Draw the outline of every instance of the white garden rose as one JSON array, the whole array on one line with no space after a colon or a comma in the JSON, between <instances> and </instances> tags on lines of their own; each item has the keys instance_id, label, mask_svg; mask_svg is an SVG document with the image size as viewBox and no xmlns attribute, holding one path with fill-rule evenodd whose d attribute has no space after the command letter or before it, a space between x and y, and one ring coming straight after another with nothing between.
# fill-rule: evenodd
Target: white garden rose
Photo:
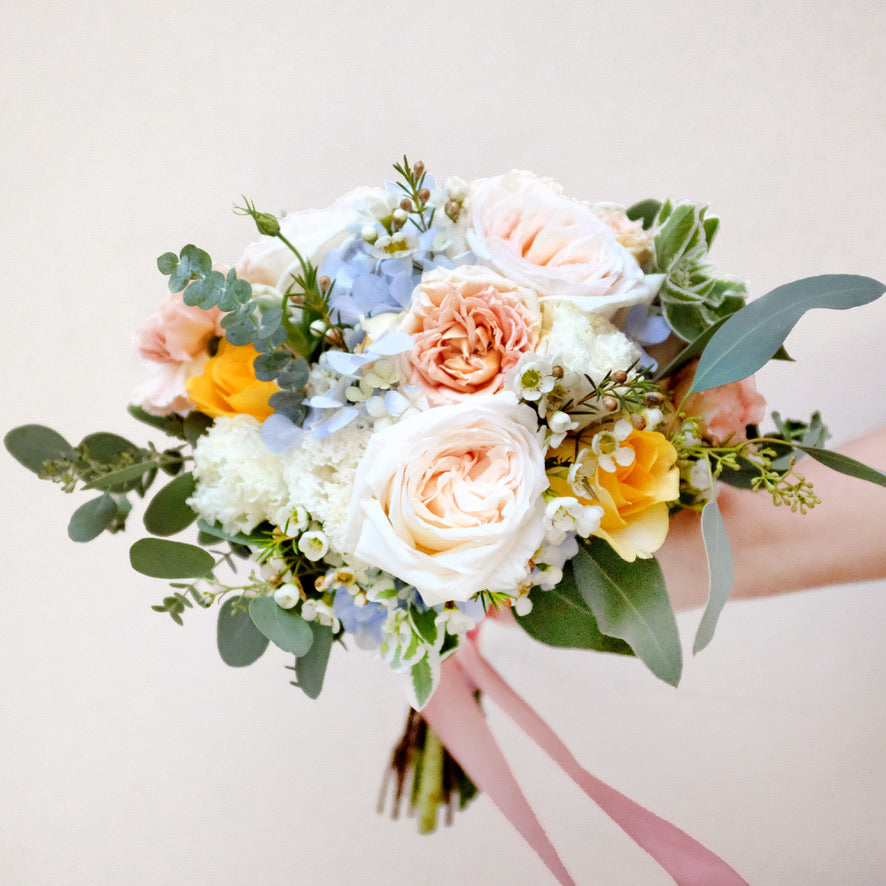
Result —
<instances>
[{"instance_id":1,"label":"white garden rose","mask_svg":"<svg viewBox=\"0 0 886 886\"><path fill-rule=\"evenodd\" d=\"M464 601L482 590L515 594L528 579L531 558L543 541L545 504L541 494L548 488L543 452L537 436L537 420L532 410L509 393L480 395L462 402L425 411L372 435L357 472L343 543L358 559L377 567L416 587L425 603L432 606L449 601Z\"/></svg>"},{"instance_id":2,"label":"white garden rose","mask_svg":"<svg viewBox=\"0 0 886 886\"><path fill-rule=\"evenodd\" d=\"M303 259L317 266L327 251L338 247L355 234L349 227L358 224L364 218L366 206L379 200L384 193L381 188L360 187L342 196L331 206L322 210L308 210L289 214L279 221L281 233L298 249ZM287 245L276 236L264 235L249 245L236 267L238 275L251 283L268 285L284 292L292 284L293 275L302 275L301 265Z\"/></svg>"},{"instance_id":3,"label":"white garden rose","mask_svg":"<svg viewBox=\"0 0 886 886\"><path fill-rule=\"evenodd\" d=\"M487 263L514 282L535 290L543 300L556 299L568 300L583 310L612 316L618 308L652 301L661 284L661 275L645 275L631 252L619 243L614 232L589 206L563 196L556 184L527 172L514 171L505 175L476 182L470 197L467 240L478 260Z\"/></svg>"}]
</instances>

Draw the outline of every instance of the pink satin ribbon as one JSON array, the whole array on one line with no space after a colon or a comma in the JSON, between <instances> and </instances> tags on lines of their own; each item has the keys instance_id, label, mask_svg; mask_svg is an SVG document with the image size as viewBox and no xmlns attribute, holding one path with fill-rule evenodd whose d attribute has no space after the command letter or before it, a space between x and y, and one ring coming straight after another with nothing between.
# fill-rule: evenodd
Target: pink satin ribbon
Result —
<instances>
[{"instance_id":1,"label":"pink satin ribbon","mask_svg":"<svg viewBox=\"0 0 886 886\"><path fill-rule=\"evenodd\" d=\"M602 782L584 769L544 720L521 698L481 654L474 636L462 644L458 652L443 664L441 682L422 714L452 755L480 789L490 796L563 886L574 886L574 882L523 793L492 733L474 694L477 689L498 704L573 780L587 795L668 872L679 886L748 886L747 882L720 858L681 830Z\"/></svg>"}]
</instances>

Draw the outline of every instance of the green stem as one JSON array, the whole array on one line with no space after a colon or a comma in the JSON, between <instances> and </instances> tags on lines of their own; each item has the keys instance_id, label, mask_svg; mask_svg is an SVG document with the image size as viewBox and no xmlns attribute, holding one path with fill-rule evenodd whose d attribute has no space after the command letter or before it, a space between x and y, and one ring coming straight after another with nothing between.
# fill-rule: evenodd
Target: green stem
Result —
<instances>
[{"instance_id":1,"label":"green stem","mask_svg":"<svg viewBox=\"0 0 886 886\"><path fill-rule=\"evenodd\" d=\"M428 726L425 736L425 740L417 773L419 783L415 806L418 822L419 833L425 834L433 832L436 828L438 807L442 797L444 746L434 731Z\"/></svg>"}]
</instances>

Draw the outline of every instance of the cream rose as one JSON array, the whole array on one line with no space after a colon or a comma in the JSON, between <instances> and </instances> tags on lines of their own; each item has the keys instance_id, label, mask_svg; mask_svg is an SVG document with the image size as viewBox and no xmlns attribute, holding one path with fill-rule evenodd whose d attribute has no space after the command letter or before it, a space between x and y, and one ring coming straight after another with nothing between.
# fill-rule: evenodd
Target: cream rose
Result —
<instances>
[{"instance_id":1,"label":"cream rose","mask_svg":"<svg viewBox=\"0 0 886 886\"><path fill-rule=\"evenodd\" d=\"M661 276L645 275L630 251L620 244L611 228L599 218L592 208L563 196L555 184L526 172L515 171L507 174L475 183L470 199L467 239L478 260L489 264L505 276L536 291L542 299L566 299L583 310L611 315L619 308L652 300L661 284Z\"/></svg>"},{"instance_id":2,"label":"cream rose","mask_svg":"<svg viewBox=\"0 0 886 886\"><path fill-rule=\"evenodd\" d=\"M281 232L299 251L304 259L317 265L326 252L343 244L353 233L349 227L361 221L365 207L385 193L380 188L360 187L342 196L331 206L322 210L310 210L289 214L279 221ZM302 275L301 265L288 247L277 236L263 236L248 247L236 267L238 275L254 284L263 284L285 291L292 282L293 274Z\"/></svg>"},{"instance_id":3,"label":"cream rose","mask_svg":"<svg viewBox=\"0 0 886 886\"><path fill-rule=\"evenodd\" d=\"M452 270L438 269L426 273L413 293L411 307L401 320L401 328L413 336L414 346L400 357L404 381L420 387L432 405L454 402L479 393L496 393L503 388L505 373L516 365L522 355L533 351L538 342L541 323L537 298L533 291L515 284L486 267L463 266Z\"/></svg>"},{"instance_id":4,"label":"cream rose","mask_svg":"<svg viewBox=\"0 0 886 886\"><path fill-rule=\"evenodd\" d=\"M537 424L534 412L510 394L480 395L460 403L433 408L372 435L357 471L343 542L361 560L378 567L415 586L426 604L435 605L454 600L465 601L481 590L515 593L529 576L531 558L544 540L545 504L541 494L548 488L543 452L536 434Z\"/></svg>"}]
</instances>

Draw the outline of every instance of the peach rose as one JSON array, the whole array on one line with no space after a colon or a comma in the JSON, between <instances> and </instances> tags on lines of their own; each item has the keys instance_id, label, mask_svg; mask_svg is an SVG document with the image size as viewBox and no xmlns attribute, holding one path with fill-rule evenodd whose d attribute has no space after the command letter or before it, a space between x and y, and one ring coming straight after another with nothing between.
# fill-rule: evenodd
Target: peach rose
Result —
<instances>
[{"instance_id":1,"label":"peach rose","mask_svg":"<svg viewBox=\"0 0 886 886\"><path fill-rule=\"evenodd\" d=\"M661 276L645 275L631 253L619 243L610 227L601 220L591 207L564 197L557 186L530 173L516 171L477 183L470 199L467 239L479 260L490 265L505 276L536 291L542 299L566 299L583 310L611 315L620 307L652 301L661 283Z\"/></svg>"},{"instance_id":2,"label":"peach rose","mask_svg":"<svg viewBox=\"0 0 886 886\"><path fill-rule=\"evenodd\" d=\"M514 284L487 268L478 266L463 266L453 270L437 269L425 274L413 293L411 307L401 320L401 328L414 336L414 348L400 357L404 382L420 387L432 405L453 402L481 393L496 393L503 388L504 374L515 365L523 354L534 350L538 342L541 323L536 296L532 291Z\"/></svg>"},{"instance_id":3,"label":"peach rose","mask_svg":"<svg viewBox=\"0 0 886 886\"><path fill-rule=\"evenodd\" d=\"M133 402L154 415L166 415L173 412L185 413L192 407L186 388L187 378L200 373L209 355L209 343L212 338L223 334L220 324L222 313L217 307L209 310L188 306L184 303L182 293L168 294L157 313L149 318L145 325L134 337L134 343L143 362L153 373L152 377L142 384L133 395Z\"/></svg>"},{"instance_id":4,"label":"peach rose","mask_svg":"<svg viewBox=\"0 0 886 886\"><path fill-rule=\"evenodd\" d=\"M593 533L607 541L621 558L631 563L636 557L649 558L664 543L669 526L668 502L679 498L679 470L676 466L677 454L672 444L659 432L631 430L620 441L611 430L595 428L582 435L578 441L569 440L556 452L561 461L574 464L571 481L562 476L551 476L551 488L560 495L575 495L583 505L600 505L604 512L599 529ZM633 456L608 458L594 458L594 451L615 451L623 447L630 451ZM612 437L602 446L595 446L593 438L602 433Z\"/></svg>"},{"instance_id":5,"label":"peach rose","mask_svg":"<svg viewBox=\"0 0 886 886\"><path fill-rule=\"evenodd\" d=\"M343 543L360 560L378 567L416 587L427 606L454 600L465 601L481 590L516 593L529 576L529 562L543 541L545 505L542 495L548 485L534 412L510 394L480 395L464 401L427 410L373 435L358 467Z\"/></svg>"},{"instance_id":6,"label":"peach rose","mask_svg":"<svg viewBox=\"0 0 886 886\"><path fill-rule=\"evenodd\" d=\"M674 379L673 397L675 402L686 415L702 418L701 430L704 436L716 445L729 441L738 443L746 440L746 425L762 422L766 412L766 401L756 388L753 376L725 385L694 393L683 402L683 398L691 386L699 362L697 358L686 366Z\"/></svg>"},{"instance_id":7,"label":"peach rose","mask_svg":"<svg viewBox=\"0 0 886 886\"><path fill-rule=\"evenodd\" d=\"M262 421L274 412L268 402L271 396L279 390L273 382L259 381L254 374L253 363L258 353L252 345L234 346L222 339L216 354L205 362L202 375L190 377L187 382L187 393L196 409L214 418L223 415L248 414Z\"/></svg>"}]
</instances>

